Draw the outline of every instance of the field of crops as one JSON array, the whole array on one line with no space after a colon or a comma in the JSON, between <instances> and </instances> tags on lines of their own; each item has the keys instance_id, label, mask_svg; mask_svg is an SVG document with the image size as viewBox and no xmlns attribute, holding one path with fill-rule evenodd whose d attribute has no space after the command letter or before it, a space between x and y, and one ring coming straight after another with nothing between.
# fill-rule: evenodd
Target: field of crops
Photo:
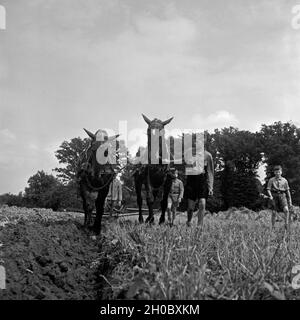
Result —
<instances>
[{"instance_id":1,"label":"field of crops","mask_svg":"<svg viewBox=\"0 0 300 320\"><path fill-rule=\"evenodd\" d=\"M0 244L1 264L6 267L7 286L6 290L0 290L0 298L5 299L300 299L300 289L291 284L296 275L292 273L293 268L300 263L300 222L293 222L290 237L285 233L282 222L278 221L275 231L270 230L270 211L262 211L257 213L244 209L234 209L214 215L205 215L203 231L197 228L195 216L191 229L185 226L185 217L183 213L177 216L174 227L154 225L150 226L136 224L136 217L122 218L112 221L104 221L105 225L102 236L95 241L81 226L83 218L82 214L70 213L56 213L48 210L26 209L3 207L0 211Z\"/></svg>"}]
</instances>

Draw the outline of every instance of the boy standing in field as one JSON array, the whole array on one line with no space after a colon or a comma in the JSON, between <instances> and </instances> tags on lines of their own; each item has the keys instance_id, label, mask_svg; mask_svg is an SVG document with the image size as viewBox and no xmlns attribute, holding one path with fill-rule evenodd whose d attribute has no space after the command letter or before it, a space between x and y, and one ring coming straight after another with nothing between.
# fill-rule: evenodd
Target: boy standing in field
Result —
<instances>
[{"instance_id":1,"label":"boy standing in field","mask_svg":"<svg viewBox=\"0 0 300 320\"><path fill-rule=\"evenodd\" d=\"M121 206L122 200L122 185L118 177L115 174L115 176L111 183L110 182L109 191L106 200L110 205L110 218L112 218L114 207L115 209L116 205Z\"/></svg>"},{"instance_id":2,"label":"boy standing in field","mask_svg":"<svg viewBox=\"0 0 300 320\"><path fill-rule=\"evenodd\" d=\"M289 232L290 224L290 214L289 209L292 205L290 190L288 182L282 175L282 167L279 165L274 167L274 172L275 176L268 181L267 190L269 197L273 202L275 211L272 211L272 230L275 224L276 212L284 212L285 216L285 227Z\"/></svg>"},{"instance_id":3,"label":"boy standing in field","mask_svg":"<svg viewBox=\"0 0 300 320\"><path fill-rule=\"evenodd\" d=\"M172 170L173 178L172 184L168 198L168 205L167 209L168 215L168 220L171 226L172 225L173 225L175 218L176 214L176 210L180 203L183 197L184 189L183 183L182 182L178 177L178 171L175 169Z\"/></svg>"}]
</instances>

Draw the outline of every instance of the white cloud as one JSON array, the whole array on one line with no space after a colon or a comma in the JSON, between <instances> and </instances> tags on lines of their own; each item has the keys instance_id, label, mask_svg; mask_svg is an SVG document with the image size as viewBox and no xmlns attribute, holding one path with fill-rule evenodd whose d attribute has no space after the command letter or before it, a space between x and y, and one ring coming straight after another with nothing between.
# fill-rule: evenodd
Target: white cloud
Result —
<instances>
[{"instance_id":1,"label":"white cloud","mask_svg":"<svg viewBox=\"0 0 300 320\"><path fill-rule=\"evenodd\" d=\"M213 130L217 128L222 128L231 126L236 127L239 123L239 121L236 116L228 111L224 110L220 110L211 114L206 117L204 117L199 114L195 114L192 118L193 118L192 123L195 127L195 128L199 128L205 130Z\"/></svg>"},{"instance_id":2,"label":"white cloud","mask_svg":"<svg viewBox=\"0 0 300 320\"><path fill-rule=\"evenodd\" d=\"M0 127L5 128L0 133L0 148L7 150L0 160L11 166L12 179L5 169L0 172L2 178L2 190L9 191L7 182L11 181L11 190L15 190L13 179L18 179L18 187L35 170L53 168L58 164L53 154L61 142L82 134L82 126L94 130L105 127L114 127L118 119L127 119L131 128L146 127L139 113L164 119L172 115L175 120L167 127L213 129L232 125L251 130L271 121L300 119L299 98L300 53L299 34L290 28L290 4L276 4L272 1L248 0L238 4L235 0L223 2L193 1L187 3L180 1L161 1L147 2L120 0L50 0L29 0L25 1L10 1L7 7L10 13L10 26L0 44L0 94L1 98ZM142 137L132 148L145 143L146 135L139 133ZM21 161L11 162L24 156L25 163L16 171ZM21 145L25 141L31 141L32 145Z\"/></svg>"}]
</instances>

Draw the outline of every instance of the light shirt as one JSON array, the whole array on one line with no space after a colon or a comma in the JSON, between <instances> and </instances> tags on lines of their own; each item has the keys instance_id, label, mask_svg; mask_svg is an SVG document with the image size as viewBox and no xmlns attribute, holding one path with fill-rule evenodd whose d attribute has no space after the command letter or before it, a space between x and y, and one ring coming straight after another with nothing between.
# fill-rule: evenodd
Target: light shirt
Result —
<instances>
[{"instance_id":1,"label":"light shirt","mask_svg":"<svg viewBox=\"0 0 300 320\"><path fill-rule=\"evenodd\" d=\"M267 186L267 190L275 191L279 191L284 192L290 190L288 182L285 178L281 177L280 178L272 177L269 181Z\"/></svg>"},{"instance_id":2,"label":"light shirt","mask_svg":"<svg viewBox=\"0 0 300 320\"><path fill-rule=\"evenodd\" d=\"M117 179L114 179L111 183L109 188L109 192L107 196L107 197L109 200L118 201L122 201L122 186L121 182Z\"/></svg>"},{"instance_id":3,"label":"light shirt","mask_svg":"<svg viewBox=\"0 0 300 320\"><path fill-rule=\"evenodd\" d=\"M184 188L182 181L180 179L176 178L177 179L173 180L170 192L171 195L178 195L178 198L183 198Z\"/></svg>"}]
</instances>

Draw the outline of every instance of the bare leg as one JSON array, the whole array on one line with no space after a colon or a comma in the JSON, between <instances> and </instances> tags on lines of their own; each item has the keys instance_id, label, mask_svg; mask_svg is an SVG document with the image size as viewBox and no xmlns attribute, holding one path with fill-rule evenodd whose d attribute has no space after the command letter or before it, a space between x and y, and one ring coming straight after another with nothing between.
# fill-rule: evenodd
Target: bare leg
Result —
<instances>
[{"instance_id":1,"label":"bare leg","mask_svg":"<svg viewBox=\"0 0 300 320\"><path fill-rule=\"evenodd\" d=\"M177 201L174 201L172 205L171 212L172 210L172 225L173 225L175 220L177 207L178 203Z\"/></svg>"},{"instance_id":2,"label":"bare leg","mask_svg":"<svg viewBox=\"0 0 300 320\"><path fill-rule=\"evenodd\" d=\"M203 221L205 213L206 205L206 200L205 198L201 198L199 201L198 217L198 221L197 225L202 228L203 226Z\"/></svg>"},{"instance_id":3,"label":"bare leg","mask_svg":"<svg viewBox=\"0 0 300 320\"><path fill-rule=\"evenodd\" d=\"M193 213L195 205L195 201L194 201L190 199L188 199L187 217L187 226L191 226L192 216L193 218Z\"/></svg>"},{"instance_id":4,"label":"bare leg","mask_svg":"<svg viewBox=\"0 0 300 320\"><path fill-rule=\"evenodd\" d=\"M274 210L272 210L271 223L271 230L274 230L275 226L276 218L276 211Z\"/></svg>"},{"instance_id":5,"label":"bare leg","mask_svg":"<svg viewBox=\"0 0 300 320\"><path fill-rule=\"evenodd\" d=\"M168 206L167 210L168 216L168 221L171 225L172 218L171 217L171 210Z\"/></svg>"},{"instance_id":6,"label":"bare leg","mask_svg":"<svg viewBox=\"0 0 300 320\"><path fill-rule=\"evenodd\" d=\"M168 218L168 222L171 223L171 203L172 205L171 199L172 198L168 197L167 204L167 210Z\"/></svg>"},{"instance_id":7,"label":"bare leg","mask_svg":"<svg viewBox=\"0 0 300 320\"><path fill-rule=\"evenodd\" d=\"M290 218L290 214L289 209L286 205L283 210L285 215L285 227L288 233L289 231L290 233L290 222L291 224Z\"/></svg>"}]
</instances>

